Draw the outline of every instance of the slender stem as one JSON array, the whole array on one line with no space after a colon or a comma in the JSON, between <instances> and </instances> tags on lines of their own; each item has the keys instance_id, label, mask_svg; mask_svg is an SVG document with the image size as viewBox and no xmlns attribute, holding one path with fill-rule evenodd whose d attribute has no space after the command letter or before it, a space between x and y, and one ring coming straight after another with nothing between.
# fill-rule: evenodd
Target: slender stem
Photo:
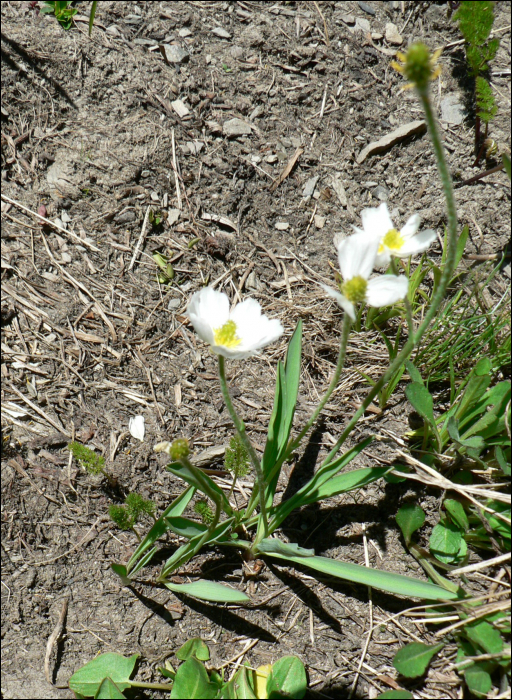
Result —
<instances>
[{"instance_id":1,"label":"slender stem","mask_svg":"<svg viewBox=\"0 0 512 700\"><path fill-rule=\"evenodd\" d=\"M370 391L360 407L350 421L335 445L324 461L322 467L333 459L364 412L397 370L405 361L419 342L437 313L444 297L455 268L457 236L457 218L456 207L452 184L436 122L432 109L427 90L418 93L425 113L428 129L432 142L445 197L447 212L447 251L446 258L439 284L433 295L431 303L422 323L414 334L409 337L402 350Z\"/></svg>"},{"instance_id":2,"label":"slender stem","mask_svg":"<svg viewBox=\"0 0 512 700\"><path fill-rule=\"evenodd\" d=\"M242 442L248 453L255 471L261 514L263 521L264 532L266 537L268 533L268 521L265 494L265 480L262 468L253 446L246 433L244 422L239 417L235 409L230 396L225 374L225 360L223 356L219 355L219 374L221 389L225 404L232 419L236 430Z\"/></svg>"},{"instance_id":3,"label":"slender stem","mask_svg":"<svg viewBox=\"0 0 512 700\"><path fill-rule=\"evenodd\" d=\"M172 690L173 684L169 684L155 683L144 682L128 681L131 687L143 688L159 690L168 691Z\"/></svg>"},{"instance_id":4,"label":"slender stem","mask_svg":"<svg viewBox=\"0 0 512 700\"><path fill-rule=\"evenodd\" d=\"M349 335L352 323L350 318L345 312L343 322L340 345L337 363L331 382L324 396L321 400L317 408L313 413L311 417L304 427L294 440L290 441L284 453L271 469L267 478L267 482L271 483L274 476L280 469L283 464L300 444L303 438L317 419L333 392L338 384L341 373L344 366ZM254 505L254 500L252 496L246 508L246 513L250 514Z\"/></svg>"}]
</instances>

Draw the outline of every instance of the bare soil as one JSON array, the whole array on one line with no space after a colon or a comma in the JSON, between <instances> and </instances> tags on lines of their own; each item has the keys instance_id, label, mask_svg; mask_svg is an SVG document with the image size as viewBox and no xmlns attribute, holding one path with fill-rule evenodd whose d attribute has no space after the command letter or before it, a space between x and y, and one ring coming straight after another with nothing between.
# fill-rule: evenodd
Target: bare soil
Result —
<instances>
[{"instance_id":1,"label":"bare soil","mask_svg":"<svg viewBox=\"0 0 512 700\"><path fill-rule=\"evenodd\" d=\"M365 588L267 562L255 579L245 577L240 554L209 550L178 572L181 582L200 576L229 583L251 595L252 606L211 606L146 585L123 588L109 564L126 561L137 544L133 534L116 529L107 508L133 490L154 501L160 512L183 488L153 449L154 443L186 436L197 452L227 443L233 431L216 381L216 361L195 335L184 314L189 295L208 281L235 299L251 294L286 327L285 338L256 359L228 365L235 403L257 445L262 447L272 403L275 368L300 317L304 322L303 372L296 426L304 420L327 385L336 359L341 312L319 292L318 280L330 281L336 260L333 236L358 224L361 209L385 201L400 225L415 211L440 235L430 254L438 259L446 216L429 137L420 133L358 163L357 157L366 145L423 116L415 97L389 65L400 44L387 41L386 23L395 23L405 45L416 39L444 49L442 78L433 85L433 100L441 118L443 101L450 96L466 113L460 124L441 120L449 166L459 182L483 170L474 166L474 113L460 35L444 4L428 2L100 2L91 38L87 33L88 3L78 3L77 25L66 33L52 16L39 15L31 2L2 2L2 408L2 513L2 694L4 698L73 697L66 685L72 673L98 652L140 653L139 680L161 680L156 668L190 637L199 636L210 645L213 666L269 663L286 654L297 654L307 667L312 697L346 698L354 682L373 617L374 630L356 684L354 697L372 697L389 688L408 687L420 697L460 697L460 677L446 669L447 650L417 682L398 678L391 661L399 646L417 637L429 641L429 630L392 617L416 602L373 591L373 610ZM284 524L283 535L321 554L364 565L366 549L370 566L424 578L423 571L406 551L394 518L403 500L417 500L429 513L429 526L438 522L439 491L380 483L294 515ZM346 370L304 455L284 472L277 497L287 497L311 476L319 457L330 448L368 388L357 369L376 377L386 364L386 348L375 332L352 334ZM510 185L503 171L456 190L461 225L471 228L464 266L500 257L508 242ZM355 466L391 463L398 438L407 430L410 410L399 389L384 412L367 413L351 443L373 433L381 438L363 453ZM495 28L502 40L491 78L499 110L490 132L501 152L510 150L510 2L497 2ZM101 453L118 487L89 475L70 459L66 445L73 437ZM507 291L511 268L505 264L485 293L491 308ZM50 652L48 684L44 671L46 645L66 601L70 601L63 633ZM167 256L176 274L170 285L157 283L154 251ZM179 63L164 60L159 43L184 48L189 59ZM127 424L135 414L145 417L146 435L142 443L131 437ZM230 135L226 123L236 118L243 133ZM164 214L159 227L149 221L149 211ZM40 225L38 210L59 226Z\"/></svg>"}]
</instances>

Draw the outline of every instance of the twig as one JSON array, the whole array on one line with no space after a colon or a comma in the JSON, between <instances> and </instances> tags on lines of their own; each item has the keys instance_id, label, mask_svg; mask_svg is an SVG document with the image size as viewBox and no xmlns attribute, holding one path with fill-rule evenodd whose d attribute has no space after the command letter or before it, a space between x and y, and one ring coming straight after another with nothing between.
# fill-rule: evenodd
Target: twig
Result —
<instances>
[{"instance_id":1,"label":"twig","mask_svg":"<svg viewBox=\"0 0 512 700\"><path fill-rule=\"evenodd\" d=\"M177 207L180 211L183 208L181 192L179 181L177 165L176 153L175 144L175 138L174 127L171 132L172 140L172 152L173 166L175 182L177 201Z\"/></svg>"},{"instance_id":2,"label":"twig","mask_svg":"<svg viewBox=\"0 0 512 700\"><path fill-rule=\"evenodd\" d=\"M44 670L46 679L49 684L54 685L50 676L50 658L54 644L57 642L63 630L69 603L69 599L67 598L63 601L63 606L57 623L47 642L44 664Z\"/></svg>"},{"instance_id":3,"label":"twig","mask_svg":"<svg viewBox=\"0 0 512 700\"><path fill-rule=\"evenodd\" d=\"M63 434L68 438L71 436L69 434L59 421L58 422L53 419L39 407L26 397L17 389L13 385L11 382L8 382L10 389L16 393L28 406L49 423L59 432Z\"/></svg>"},{"instance_id":4,"label":"twig","mask_svg":"<svg viewBox=\"0 0 512 700\"><path fill-rule=\"evenodd\" d=\"M460 575L481 570L504 562L511 559L511 554L510 552L493 558L492 559L483 561L457 569L450 571L450 576L455 575Z\"/></svg>"},{"instance_id":5,"label":"twig","mask_svg":"<svg viewBox=\"0 0 512 700\"><path fill-rule=\"evenodd\" d=\"M57 224L33 211L24 206L15 200L14 200L3 194L1 194L1 198L35 217L39 220L46 223L50 226L64 234L74 239L81 245L88 247L94 251L99 252L101 250L86 240L81 238L72 232L65 229Z\"/></svg>"},{"instance_id":6,"label":"twig","mask_svg":"<svg viewBox=\"0 0 512 700\"><path fill-rule=\"evenodd\" d=\"M324 16L316 0L314 0L314 4L319 14L322 19L324 26L325 41L327 46L330 47L330 41L328 33L326 21Z\"/></svg>"},{"instance_id":7,"label":"twig","mask_svg":"<svg viewBox=\"0 0 512 700\"><path fill-rule=\"evenodd\" d=\"M288 177L300 156L304 151L303 147L299 147L295 152L288 162L286 166L280 175L275 181L269 188L269 192L273 193L282 182Z\"/></svg>"},{"instance_id":8,"label":"twig","mask_svg":"<svg viewBox=\"0 0 512 700\"><path fill-rule=\"evenodd\" d=\"M128 271L131 271L137 258L142 244L145 238L146 230L149 217L149 213L151 209L151 205L148 205L145 215L140 235L134 251L132 259L128 268Z\"/></svg>"}]
</instances>

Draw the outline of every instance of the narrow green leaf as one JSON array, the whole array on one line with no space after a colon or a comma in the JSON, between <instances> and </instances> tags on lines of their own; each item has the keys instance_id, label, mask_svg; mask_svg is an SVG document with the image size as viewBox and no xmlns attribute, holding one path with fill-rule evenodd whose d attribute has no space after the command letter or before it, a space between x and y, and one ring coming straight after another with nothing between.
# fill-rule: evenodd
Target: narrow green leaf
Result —
<instances>
[{"instance_id":1,"label":"narrow green leaf","mask_svg":"<svg viewBox=\"0 0 512 700\"><path fill-rule=\"evenodd\" d=\"M118 686L109 678L105 678L102 682L96 695L95 696L96 699L109 700L116 700L125 698L125 695L120 691Z\"/></svg>"},{"instance_id":2,"label":"narrow green leaf","mask_svg":"<svg viewBox=\"0 0 512 700\"><path fill-rule=\"evenodd\" d=\"M433 656L437 653L444 647L444 642L431 646L422 643L414 642L407 645L398 651L393 660L393 665L400 674L406 677L413 678L423 675L429 664Z\"/></svg>"},{"instance_id":3,"label":"narrow green leaf","mask_svg":"<svg viewBox=\"0 0 512 700\"><path fill-rule=\"evenodd\" d=\"M220 500L223 509L227 514L232 515L232 509L223 490L205 473L201 469L190 464L186 466L180 463L175 462L167 465L166 469L186 482L193 486L216 502Z\"/></svg>"},{"instance_id":4,"label":"narrow green leaf","mask_svg":"<svg viewBox=\"0 0 512 700\"><path fill-rule=\"evenodd\" d=\"M408 545L414 532L423 526L425 519L425 513L421 507L413 503L409 503L402 506L397 513L396 520L402 531L405 540Z\"/></svg>"},{"instance_id":5,"label":"narrow green leaf","mask_svg":"<svg viewBox=\"0 0 512 700\"><path fill-rule=\"evenodd\" d=\"M414 697L409 691L405 690L389 690L377 696L377 700L408 700Z\"/></svg>"},{"instance_id":6,"label":"narrow green leaf","mask_svg":"<svg viewBox=\"0 0 512 700\"><path fill-rule=\"evenodd\" d=\"M470 375L468 382L454 416L458 419L462 419L468 410L483 396L485 391L491 382L491 378L490 374L492 367L490 360L486 357L482 357L477 363Z\"/></svg>"},{"instance_id":7,"label":"narrow green leaf","mask_svg":"<svg viewBox=\"0 0 512 700\"><path fill-rule=\"evenodd\" d=\"M262 540L258 548L261 553L287 561L291 564L302 565L332 576L400 595L433 600L452 600L458 597L456 593L445 590L436 585L400 575L317 556L290 556L266 549L266 543L273 540Z\"/></svg>"},{"instance_id":8,"label":"narrow green leaf","mask_svg":"<svg viewBox=\"0 0 512 700\"><path fill-rule=\"evenodd\" d=\"M464 671L464 679L470 692L478 698L486 698L492 687L492 679L488 672L484 669L482 665L475 663Z\"/></svg>"},{"instance_id":9,"label":"narrow green leaf","mask_svg":"<svg viewBox=\"0 0 512 700\"><path fill-rule=\"evenodd\" d=\"M156 552L158 548L155 546L144 554L138 561L130 572L130 576L133 577L137 572L143 568L149 563Z\"/></svg>"},{"instance_id":10,"label":"narrow green leaf","mask_svg":"<svg viewBox=\"0 0 512 700\"><path fill-rule=\"evenodd\" d=\"M462 539L462 534L458 526L451 522L445 521L437 524L433 529L430 537L429 544L431 552L435 555L438 553L444 555L455 555L459 551Z\"/></svg>"},{"instance_id":11,"label":"narrow green leaf","mask_svg":"<svg viewBox=\"0 0 512 700\"><path fill-rule=\"evenodd\" d=\"M185 698L189 699L206 700L212 699L216 697L218 693L218 688L215 684L211 683L206 670L203 665L195 657L191 657L178 668L171 692L170 696L171 700L181 700Z\"/></svg>"},{"instance_id":12,"label":"narrow green leaf","mask_svg":"<svg viewBox=\"0 0 512 700\"><path fill-rule=\"evenodd\" d=\"M123 585L127 586L131 584L131 580L127 573L127 569L124 565L113 563L111 565L112 570L120 577Z\"/></svg>"},{"instance_id":13,"label":"narrow green leaf","mask_svg":"<svg viewBox=\"0 0 512 700\"><path fill-rule=\"evenodd\" d=\"M237 672L230 681L223 686L218 699L226 700L247 698L249 700L254 700L257 698L251 680L252 673L245 665L237 671Z\"/></svg>"},{"instance_id":14,"label":"narrow green leaf","mask_svg":"<svg viewBox=\"0 0 512 700\"><path fill-rule=\"evenodd\" d=\"M307 679L304 666L300 659L295 656L285 656L274 663L267 679L267 684L266 689L268 698L289 698L300 699L304 697L307 687Z\"/></svg>"},{"instance_id":15,"label":"narrow green leaf","mask_svg":"<svg viewBox=\"0 0 512 700\"><path fill-rule=\"evenodd\" d=\"M457 268L463 256L465 248L469 233L469 228L466 224L462 230L460 235L457 241L456 248L456 256L454 269Z\"/></svg>"},{"instance_id":16,"label":"narrow green leaf","mask_svg":"<svg viewBox=\"0 0 512 700\"><path fill-rule=\"evenodd\" d=\"M180 536L191 539L207 530L207 526L203 523L197 522L187 518L181 517L171 517L166 519L167 524L169 525L169 529Z\"/></svg>"},{"instance_id":17,"label":"narrow green leaf","mask_svg":"<svg viewBox=\"0 0 512 700\"><path fill-rule=\"evenodd\" d=\"M508 176L509 180L511 179L511 161L510 157L506 154L502 154L502 159L505 170Z\"/></svg>"},{"instance_id":18,"label":"narrow green leaf","mask_svg":"<svg viewBox=\"0 0 512 700\"><path fill-rule=\"evenodd\" d=\"M167 507L160 518L156 521L149 531L146 536L139 545L130 559L127 566L128 571L131 571L137 561L145 551L152 547L156 540L162 536L168 531L169 527L164 518L170 516L180 516L183 512L192 498L196 490L193 486L189 486L186 490Z\"/></svg>"},{"instance_id":19,"label":"narrow green leaf","mask_svg":"<svg viewBox=\"0 0 512 700\"><path fill-rule=\"evenodd\" d=\"M104 679L109 678L114 682L119 690L122 691L131 686L130 677L134 670L138 655L137 653L128 658L116 653L106 653L98 656L76 671L69 680L69 688L74 692L87 697L95 697Z\"/></svg>"},{"instance_id":20,"label":"narrow green leaf","mask_svg":"<svg viewBox=\"0 0 512 700\"><path fill-rule=\"evenodd\" d=\"M272 527L274 531L285 519L292 511L306 503L311 494L315 494L323 485L345 467L363 450L369 445L374 437L369 437L337 459L324 466L319 468L311 480L289 499L276 507L272 521Z\"/></svg>"},{"instance_id":21,"label":"narrow green leaf","mask_svg":"<svg viewBox=\"0 0 512 700\"><path fill-rule=\"evenodd\" d=\"M194 656L201 661L206 661L210 659L210 653L208 647L202 639L198 638L193 638L186 641L176 653L176 657L181 661L185 661L192 656Z\"/></svg>"},{"instance_id":22,"label":"narrow green leaf","mask_svg":"<svg viewBox=\"0 0 512 700\"><path fill-rule=\"evenodd\" d=\"M97 7L97 0L93 0L91 6L89 24L89 36L91 35L94 22L94 19Z\"/></svg>"},{"instance_id":23,"label":"narrow green leaf","mask_svg":"<svg viewBox=\"0 0 512 700\"><path fill-rule=\"evenodd\" d=\"M334 476L320 486L315 490L311 490L302 500L300 504L301 506L329 498L342 493L355 490L363 487L383 477L389 471L389 467L374 467L354 470L345 474Z\"/></svg>"},{"instance_id":24,"label":"narrow green leaf","mask_svg":"<svg viewBox=\"0 0 512 700\"><path fill-rule=\"evenodd\" d=\"M250 598L242 592L219 583L210 581L201 580L186 584L175 584L167 582L165 586L175 593L179 593L203 600L214 602L239 603L250 602Z\"/></svg>"},{"instance_id":25,"label":"narrow green leaf","mask_svg":"<svg viewBox=\"0 0 512 700\"><path fill-rule=\"evenodd\" d=\"M446 429L451 439L462 446L470 448L479 449L483 448L485 444L484 440L478 436L470 437L465 439L460 436L458 422L454 416L450 416L446 423Z\"/></svg>"},{"instance_id":26,"label":"narrow green leaf","mask_svg":"<svg viewBox=\"0 0 512 700\"><path fill-rule=\"evenodd\" d=\"M469 522L465 511L463 505L459 501L452 499L445 499L443 504L446 510L456 525L460 528L465 532L467 532L469 528Z\"/></svg>"}]
</instances>

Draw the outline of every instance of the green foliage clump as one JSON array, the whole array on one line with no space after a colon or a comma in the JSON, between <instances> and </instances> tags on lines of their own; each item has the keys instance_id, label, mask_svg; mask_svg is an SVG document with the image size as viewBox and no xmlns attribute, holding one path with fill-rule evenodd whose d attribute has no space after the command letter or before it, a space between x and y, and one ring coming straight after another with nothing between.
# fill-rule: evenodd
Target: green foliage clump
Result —
<instances>
[{"instance_id":1,"label":"green foliage clump","mask_svg":"<svg viewBox=\"0 0 512 700\"><path fill-rule=\"evenodd\" d=\"M125 505L111 505L109 508L109 514L112 520L117 524L120 529L127 530L131 530L138 521L142 514L145 514L154 517L155 505L152 501L144 499L140 494L134 493L130 493L125 500Z\"/></svg>"},{"instance_id":2,"label":"green foliage clump","mask_svg":"<svg viewBox=\"0 0 512 700\"><path fill-rule=\"evenodd\" d=\"M499 38L488 39L494 22L494 2L478 0L461 2L460 7L452 18L459 21L459 28L466 42L466 54L468 66L471 74L475 79L475 90L476 112L478 119L486 125L496 116L497 108L493 93L488 81L482 74L489 70L489 63L496 55L500 42ZM477 140L479 135L477 127Z\"/></svg>"},{"instance_id":3,"label":"green foliage clump","mask_svg":"<svg viewBox=\"0 0 512 700\"><path fill-rule=\"evenodd\" d=\"M69 444L68 448L72 453L75 458L88 473L95 475L97 475L104 472L105 460L102 456L97 454L91 449L82 444L75 441Z\"/></svg>"},{"instance_id":4,"label":"green foliage clump","mask_svg":"<svg viewBox=\"0 0 512 700\"><path fill-rule=\"evenodd\" d=\"M199 514L203 523L208 526L213 522L214 518L214 514L211 508L206 500L202 499L197 502L194 506L194 511Z\"/></svg>"},{"instance_id":5,"label":"green foliage clump","mask_svg":"<svg viewBox=\"0 0 512 700\"><path fill-rule=\"evenodd\" d=\"M65 30L69 30L73 24L73 17L77 14L78 10L77 8L73 7L71 1L55 1L45 0L44 4L40 11L43 14L54 14L57 20Z\"/></svg>"},{"instance_id":6,"label":"green foliage clump","mask_svg":"<svg viewBox=\"0 0 512 700\"><path fill-rule=\"evenodd\" d=\"M248 474L249 470L249 455L239 436L235 435L230 441L230 446L226 449L224 465L226 470L234 474L238 478L242 478Z\"/></svg>"}]
</instances>

